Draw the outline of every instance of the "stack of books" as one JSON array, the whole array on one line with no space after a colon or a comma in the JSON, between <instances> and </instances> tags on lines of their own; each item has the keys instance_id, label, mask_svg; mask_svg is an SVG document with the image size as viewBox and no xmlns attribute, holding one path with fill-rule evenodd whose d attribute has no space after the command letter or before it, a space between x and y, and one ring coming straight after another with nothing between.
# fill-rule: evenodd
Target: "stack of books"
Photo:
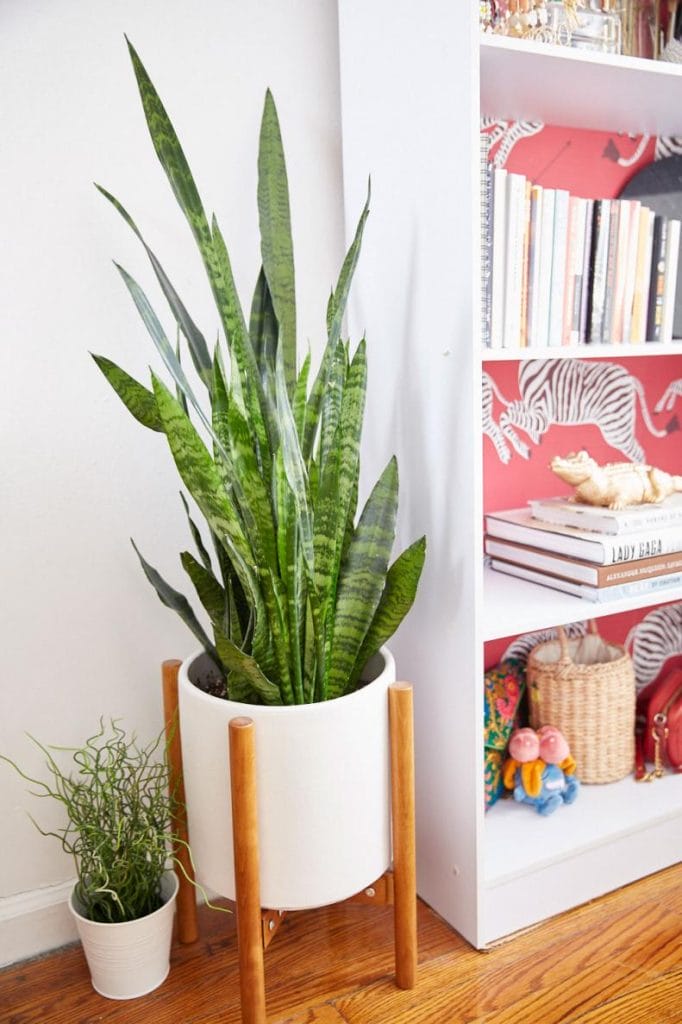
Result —
<instances>
[{"instance_id":1,"label":"stack of books","mask_svg":"<svg viewBox=\"0 0 682 1024\"><path fill-rule=\"evenodd\" d=\"M530 183L526 176L491 167L483 192L485 208L481 223L489 227L483 265L489 275L489 315L483 325L484 344L497 349L585 344L638 344L646 341L669 342L672 337L680 243L680 221L659 215L635 199L587 199L572 195L567 190L545 188Z\"/></svg>"},{"instance_id":2,"label":"stack of books","mask_svg":"<svg viewBox=\"0 0 682 1024\"><path fill-rule=\"evenodd\" d=\"M648 594L682 585L682 494L674 494L660 504L631 507L618 511L576 503L560 498L531 501L529 507L486 514L485 549L494 570L597 602Z\"/></svg>"}]
</instances>

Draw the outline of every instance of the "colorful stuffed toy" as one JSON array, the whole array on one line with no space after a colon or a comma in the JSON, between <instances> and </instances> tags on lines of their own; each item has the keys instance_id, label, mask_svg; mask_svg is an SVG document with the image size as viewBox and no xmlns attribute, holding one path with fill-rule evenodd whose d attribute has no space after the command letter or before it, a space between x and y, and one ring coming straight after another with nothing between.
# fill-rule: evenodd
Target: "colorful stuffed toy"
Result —
<instances>
[{"instance_id":1,"label":"colorful stuffed toy","mask_svg":"<svg viewBox=\"0 0 682 1024\"><path fill-rule=\"evenodd\" d=\"M533 805L539 814L547 816L563 803L571 804L578 794L580 783L575 777L575 761L571 758L567 741L555 726L544 726L536 732L530 728L517 729L512 735L509 744L510 756L503 767L503 783L506 788L512 790L516 801Z\"/></svg>"}]
</instances>

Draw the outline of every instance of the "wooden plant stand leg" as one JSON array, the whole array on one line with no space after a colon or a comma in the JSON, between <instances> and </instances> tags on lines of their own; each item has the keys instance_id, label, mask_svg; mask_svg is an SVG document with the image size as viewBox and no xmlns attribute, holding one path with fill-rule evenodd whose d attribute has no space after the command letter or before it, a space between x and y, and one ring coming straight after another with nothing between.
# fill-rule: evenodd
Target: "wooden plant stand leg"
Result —
<instances>
[{"instance_id":1,"label":"wooden plant stand leg","mask_svg":"<svg viewBox=\"0 0 682 1024\"><path fill-rule=\"evenodd\" d=\"M183 776L181 742L178 708L178 675L181 662L177 660L167 660L162 663L162 674L164 721L169 767L169 787L176 800L176 806L172 820L172 829L179 841L173 844L173 854L180 867L177 872L179 883L177 902L177 937L182 944L195 942L198 937L196 894L194 884L194 873L188 846L189 838Z\"/></svg>"},{"instance_id":2,"label":"wooden plant stand leg","mask_svg":"<svg viewBox=\"0 0 682 1024\"><path fill-rule=\"evenodd\" d=\"M260 898L258 832L255 749L255 727L251 718L239 717L231 720L228 727L231 786L238 950L242 1017L243 1024L266 1024L263 937Z\"/></svg>"},{"instance_id":3,"label":"wooden plant stand leg","mask_svg":"<svg viewBox=\"0 0 682 1024\"><path fill-rule=\"evenodd\" d=\"M413 698L411 684L395 683L389 687L389 711L391 750L391 782L394 877L394 906L396 983L401 989L412 989L416 983L417 959L417 921L414 775Z\"/></svg>"}]
</instances>

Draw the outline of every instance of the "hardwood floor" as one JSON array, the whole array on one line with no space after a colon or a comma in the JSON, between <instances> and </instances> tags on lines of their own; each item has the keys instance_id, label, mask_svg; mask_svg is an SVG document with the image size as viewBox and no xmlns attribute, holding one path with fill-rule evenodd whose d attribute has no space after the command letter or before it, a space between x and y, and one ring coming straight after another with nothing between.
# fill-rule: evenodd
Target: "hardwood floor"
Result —
<instances>
[{"instance_id":1,"label":"hardwood floor","mask_svg":"<svg viewBox=\"0 0 682 1024\"><path fill-rule=\"evenodd\" d=\"M594 1024L682 1024L682 866L678 865L556 918L486 952L476 952L424 905L419 906L420 965L416 989L400 992L392 981L392 909L344 905L289 915L266 953L266 979L270 1024ZM121 1003L103 999L92 991L80 946L0 971L0 1023L12 1024L241 1024L233 917L201 909L202 939L192 946L175 946L170 977L159 990L142 999Z\"/></svg>"}]
</instances>

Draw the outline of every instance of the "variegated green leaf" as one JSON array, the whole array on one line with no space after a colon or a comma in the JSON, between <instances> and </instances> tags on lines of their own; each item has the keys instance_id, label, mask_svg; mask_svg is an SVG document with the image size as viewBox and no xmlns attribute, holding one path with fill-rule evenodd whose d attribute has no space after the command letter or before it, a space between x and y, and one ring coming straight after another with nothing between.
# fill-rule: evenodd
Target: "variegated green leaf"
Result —
<instances>
[{"instance_id":1,"label":"variegated green leaf","mask_svg":"<svg viewBox=\"0 0 682 1024\"><path fill-rule=\"evenodd\" d=\"M170 119L139 57L131 43L127 42L149 131L155 150L163 168L167 175L176 198L201 248L210 244L210 232L202 203L181 146Z\"/></svg>"},{"instance_id":2,"label":"variegated green leaf","mask_svg":"<svg viewBox=\"0 0 682 1024\"><path fill-rule=\"evenodd\" d=\"M394 633L413 604L425 560L426 546L426 538L422 537L405 550L388 569L385 586L377 609L364 640L350 678L350 688L354 688L360 678L362 670L372 656Z\"/></svg>"},{"instance_id":3,"label":"variegated green leaf","mask_svg":"<svg viewBox=\"0 0 682 1024\"><path fill-rule=\"evenodd\" d=\"M147 389L125 371L103 356L92 354L93 359L111 386L134 417L143 425L153 430L163 432L163 425L158 412L154 394Z\"/></svg>"},{"instance_id":4,"label":"variegated green leaf","mask_svg":"<svg viewBox=\"0 0 682 1024\"><path fill-rule=\"evenodd\" d=\"M328 309L328 320L329 340L333 343L340 338L342 323L351 283L359 257L365 225L369 212L369 205L371 194L371 182L368 182L368 189L366 202L356 229L356 233L343 263L338 282Z\"/></svg>"},{"instance_id":5,"label":"variegated green leaf","mask_svg":"<svg viewBox=\"0 0 682 1024\"><path fill-rule=\"evenodd\" d=\"M324 465L331 449L337 441L337 434L347 367L347 356L343 345L339 340L336 344L330 368L329 377L324 392L321 405L320 447L318 459L321 475L324 471Z\"/></svg>"},{"instance_id":6,"label":"variegated green leaf","mask_svg":"<svg viewBox=\"0 0 682 1024\"><path fill-rule=\"evenodd\" d=\"M354 666L383 591L390 554L394 539L398 494L398 476L396 459L392 458L367 500L351 543L340 575L335 613L330 666L326 681L326 699L343 695L347 690Z\"/></svg>"},{"instance_id":7,"label":"variegated green leaf","mask_svg":"<svg viewBox=\"0 0 682 1024\"><path fill-rule=\"evenodd\" d=\"M96 184L96 187L104 197L108 199L126 222L142 244L150 261L165 297L180 329L187 340L191 357L198 374L210 390L211 384L212 365L207 345L202 333L195 324L167 276L162 266L140 232L135 222L120 202L114 196L101 186Z\"/></svg>"},{"instance_id":8,"label":"variegated green leaf","mask_svg":"<svg viewBox=\"0 0 682 1024\"><path fill-rule=\"evenodd\" d=\"M228 406L227 417L231 459L235 482L238 487L237 501L241 514L241 520L257 565L261 571L270 570L277 573L277 561L275 531L270 497L260 473L256 455L252 446L252 438L248 424L234 402Z\"/></svg>"},{"instance_id":9,"label":"variegated green leaf","mask_svg":"<svg viewBox=\"0 0 682 1024\"><path fill-rule=\"evenodd\" d=\"M182 565L193 584L199 598L213 625L217 624L222 628L225 619L226 601L225 591L215 578L212 572L196 560L190 552L182 552L180 557Z\"/></svg>"},{"instance_id":10,"label":"variegated green leaf","mask_svg":"<svg viewBox=\"0 0 682 1024\"><path fill-rule=\"evenodd\" d=\"M309 371L311 362L310 352L308 352L305 359L298 377L294 394L293 409L295 422L300 444L302 447L305 434L305 428L307 404L307 391Z\"/></svg>"},{"instance_id":11,"label":"variegated green leaf","mask_svg":"<svg viewBox=\"0 0 682 1024\"><path fill-rule=\"evenodd\" d=\"M265 676L255 659L242 651L225 635L221 631L216 631L216 650L221 661L232 675L232 672L255 693L265 705L281 705L282 701L278 687Z\"/></svg>"},{"instance_id":12,"label":"variegated green leaf","mask_svg":"<svg viewBox=\"0 0 682 1024\"><path fill-rule=\"evenodd\" d=\"M286 477L293 494L299 518L300 537L303 557L306 561L309 573L313 573L313 528L307 490L307 473L300 446L293 414L287 393L281 345L277 352L276 377L277 409L280 426L281 449Z\"/></svg>"},{"instance_id":13,"label":"variegated green leaf","mask_svg":"<svg viewBox=\"0 0 682 1024\"><path fill-rule=\"evenodd\" d=\"M177 613L205 650L215 658L216 650L195 615L189 603L184 595L172 588L161 576L143 557L134 542L131 542L146 576L163 604Z\"/></svg>"},{"instance_id":14,"label":"variegated green leaf","mask_svg":"<svg viewBox=\"0 0 682 1024\"><path fill-rule=\"evenodd\" d=\"M249 326L249 334L260 372L261 378L265 383L268 369L274 367L276 352L278 332L277 321L266 277L261 266L253 298Z\"/></svg>"},{"instance_id":15,"label":"variegated green leaf","mask_svg":"<svg viewBox=\"0 0 682 1024\"><path fill-rule=\"evenodd\" d=\"M303 630L305 623L305 576L298 544L298 523L294 498L287 481L283 465L283 458L280 450L275 461L275 493L279 576L285 588L289 644L288 656L291 667L291 677L294 703L304 703L303 660Z\"/></svg>"},{"instance_id":16,"label":"variegated green leaf","mask_svg":"<svg viewBox=\"0 0 682 1024\"><path fill-rule=\"evenodd\" d=\"M287 176L278 117L272 94L267 89L261 125L258 160L258 201L262 262L279 328L279 344L282 348L285 377L288 395L293 398L296 374L296 318L295 277Z\"/></svg>"},{"instance_id":17,"label":"variegated green leaf","mask_svg":"<svg viewBox=\"0 0 682 1024\"><path fill-rule=\"evenodd\" d=\"M204 566L208 571L212 572L212 566L210 556L204 545L200 532L191 516L189 506L184 494L180 491L180 495L194 542Z\"/></svg>"}]
</instances>

